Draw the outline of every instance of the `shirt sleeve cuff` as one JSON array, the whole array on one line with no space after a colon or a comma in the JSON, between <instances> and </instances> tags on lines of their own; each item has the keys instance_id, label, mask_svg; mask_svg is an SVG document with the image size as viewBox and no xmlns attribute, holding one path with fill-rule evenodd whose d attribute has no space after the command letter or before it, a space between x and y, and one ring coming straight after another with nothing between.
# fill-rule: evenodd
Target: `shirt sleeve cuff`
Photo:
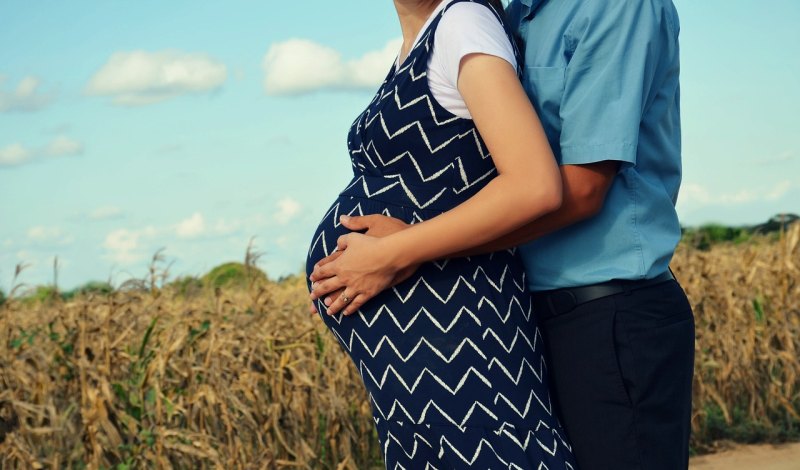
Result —
<instances>
[{"instance_id":1,"label":"shirt sleeve cuff","mask_svg":"<svg viewBox=\"0 0 800 470\"><path fill-rule=\"evenodd\" d=\"M589 164L609 160L618 161L635 165L636 161L637 148L636 144L620 142L621 143L610 143L590 145L572 146L561 146L560 165L572 165Z\"/></svg>"}]
</instances>

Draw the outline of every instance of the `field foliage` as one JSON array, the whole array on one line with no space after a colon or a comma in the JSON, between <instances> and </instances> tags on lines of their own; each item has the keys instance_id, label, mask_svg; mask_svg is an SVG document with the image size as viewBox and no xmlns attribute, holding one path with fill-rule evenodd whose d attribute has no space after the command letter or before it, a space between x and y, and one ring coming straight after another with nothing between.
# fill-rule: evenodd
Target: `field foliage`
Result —
<instances>
[{"instance_id":1,"label":"field foliage","mask_svg":"<svg viewBox=\"0 0 800 470\"><path fill-rule=\"evenodd\" d=\"M162 254L157 254L146 277L114 288L99 282L66 294L47 286L27 291L15 289L0 296L0 468L89 468L93 469L164 468L287 468L364 469L380 467L380 453L373 430L370 411L356 371L321 322L306 313L305 281L299 276L271 282L255 265L258 257L249 249L244 263L224 265L201 278L169 279ZM719 440L774 441L800 438L800 223L774 240L752 236L747 242L717 244L700 250L688 243L679 248L672 266L694 305L697 322L697 351L692 446L697 451L711 450Z\"/></svg>"}]
</instances>

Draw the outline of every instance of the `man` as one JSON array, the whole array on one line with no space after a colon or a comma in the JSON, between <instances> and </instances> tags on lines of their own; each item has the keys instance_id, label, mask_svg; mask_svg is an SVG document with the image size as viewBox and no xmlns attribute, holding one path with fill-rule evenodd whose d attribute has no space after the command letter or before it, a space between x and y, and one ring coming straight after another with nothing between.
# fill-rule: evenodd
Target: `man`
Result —
<instances>
[{"instance_id":1,"label":"man","mask_svg":"<svg viewBox=\"0 0 800 470\"><path fill-rule=\"evenodd\" d=\"M556 404L581 469L687 469L694 348L694 318L686 296L667 268L681 235L675 207L681 175L680 147L678 17L671 0L514 0L508 8L509 21L526 47L524 85L539 114L561 168L564 187L563 207L492 243L475 249L472 253L485 253L520 245L536 313L549 354L549 370ZM348 228L384 237L404 227L402 222L377 215L342 220ZM336 255L322 262L328 275L336 272ZM336 291L328 295L335 312L343 308Z\"/></svg>"}]
</instances>

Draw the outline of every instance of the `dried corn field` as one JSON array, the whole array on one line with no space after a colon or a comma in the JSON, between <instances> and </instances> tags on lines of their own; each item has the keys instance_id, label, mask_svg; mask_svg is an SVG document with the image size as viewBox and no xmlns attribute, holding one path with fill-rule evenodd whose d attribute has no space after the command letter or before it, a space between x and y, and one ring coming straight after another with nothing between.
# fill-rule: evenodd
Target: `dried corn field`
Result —
<instances>
[{"instance_id":1,"label":"dried corn field","mask_svg":"<svg viewBox=\"0 0 800 470\"><path fill-rule=\"evenodd\" d=\"M306 313L305 282L299 277L277 283L255 278L242 288L183 291L151 285L120 289L108 295L81 295L69 301L25 302L11 298L0 310L0 468L115 468L264 468L367 469L381 466L369 408L355 370L320 322ZM693 446L701 450L712 448L715 439L774 440L796 438L800 432L800 246L800 223L777 242L757 241L742 245L720 245L704 252L681 246L673 266L693 302L698 323Z\"/></svg>"}]
</instances>

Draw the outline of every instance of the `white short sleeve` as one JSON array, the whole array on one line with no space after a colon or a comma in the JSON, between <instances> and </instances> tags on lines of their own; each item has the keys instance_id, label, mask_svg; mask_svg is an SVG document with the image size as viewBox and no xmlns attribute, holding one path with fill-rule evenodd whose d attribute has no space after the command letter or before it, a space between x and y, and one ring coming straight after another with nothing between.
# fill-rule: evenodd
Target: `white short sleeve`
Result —
<instances>
[{"instance_id":1,"label":"white short sleeve","mask_svg":"<svg viewBox=\"0 0 800 470\"><path fill-rule=\"evenodd\" d=\"M443 15L435 33L433 50L429 60L428 75L429 85L434 97L445 109L462 118L472 119L457 87L461 59L467 55L477 53L492 55L504 59L516 69L517 65L512 45L502 25L494 12L482 4L469 2L461 2L450 7Z\"/></svg>"}]
</instances>

